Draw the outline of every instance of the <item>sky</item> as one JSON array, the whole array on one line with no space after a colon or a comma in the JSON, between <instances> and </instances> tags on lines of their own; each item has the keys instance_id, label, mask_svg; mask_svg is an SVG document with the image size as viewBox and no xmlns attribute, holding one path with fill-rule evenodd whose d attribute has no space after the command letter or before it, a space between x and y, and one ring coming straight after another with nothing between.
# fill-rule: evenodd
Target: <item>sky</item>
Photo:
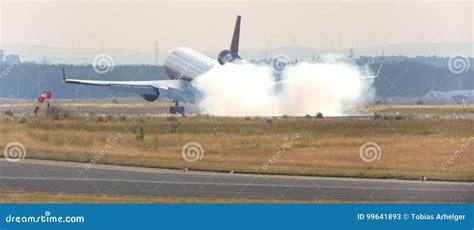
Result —
<instances>
[{"instance_id":1,"label":"sky","mask_svg":"<svg viewBox=\"0 0 474 230\"><path fill-rule=\"evenodd\" d=\"M217 50L229 46L236 15L242 15L241 45L248 49L263 49L269 47L297 46L319 48L358 48L379 45L414 42L474 42L474 4L472 0L460 1L397 0L367 1L261 1L97 1L10 1L0 0L0 45L11 44L35 44L71 48L120 48L151 53L157 41L161 50L169 50L178 46L186 46L201 50Z\"/></svg>"}]
</instances>

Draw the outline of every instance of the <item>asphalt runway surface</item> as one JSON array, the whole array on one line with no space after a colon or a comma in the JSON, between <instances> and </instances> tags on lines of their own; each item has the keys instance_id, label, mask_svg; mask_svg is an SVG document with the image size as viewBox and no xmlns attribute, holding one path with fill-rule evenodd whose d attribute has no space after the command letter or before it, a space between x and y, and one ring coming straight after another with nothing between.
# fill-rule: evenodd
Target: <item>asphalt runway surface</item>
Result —
<instances>
[{"instance_id":1,"label":"asphalt runway surface","mask_svg":"<svg viewBox=\"0 0 474 230\"><path fill-rule=\"evenodd\" d=\"M325 201L383 202L445 202L470 203L474 202L474 183L462 182L410 181L406 180L320 177L265 175L192 171L147 168L104 165L94 165L89 169L82 163L25 159L18 162L9 162L2 158L0 162L0 192L42 192L66 194L123 195L138 196L161 196L199 198L224 198L237 199L241 198L289 201Z\"/></svg>"}]
</instances>

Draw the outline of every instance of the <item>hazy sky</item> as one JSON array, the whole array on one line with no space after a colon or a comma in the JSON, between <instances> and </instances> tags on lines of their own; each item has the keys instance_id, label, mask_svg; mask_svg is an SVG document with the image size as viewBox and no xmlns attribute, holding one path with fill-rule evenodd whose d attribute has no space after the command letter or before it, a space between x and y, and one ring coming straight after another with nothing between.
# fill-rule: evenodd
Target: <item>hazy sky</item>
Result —
<instances>
[{"instance_id":1,"label":"hazy sky","mask_svg":"<svg viewBox=\"0 0 474 230\"><path fill-rule=\"evenodd\" d=\"M393 43L418 42L473 41L474 5L472 0L462 1L337 1L235 1L231 2L161 1L99 1L1 1L1 12L0 44L37 44L64 47L85 48L122 48L149 52L153 50L155 41L159 42L162 51L171 49L178 46L188 46L200 50L217 50L229 46L236 14L242 14L241 49L289 46L307 46L317 48L354 48Z\"/></svg>"}]
</instances>

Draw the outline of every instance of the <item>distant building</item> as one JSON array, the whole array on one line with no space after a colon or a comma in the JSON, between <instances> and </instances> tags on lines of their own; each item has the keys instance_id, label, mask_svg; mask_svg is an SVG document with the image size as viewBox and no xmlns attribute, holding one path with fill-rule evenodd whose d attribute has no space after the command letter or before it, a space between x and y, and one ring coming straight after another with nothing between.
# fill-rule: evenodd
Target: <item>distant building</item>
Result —
<instances>
[{"instance_id":1,"label":"distant building","mask_svg":"<svg viewBox=\"0 0 474 230\"><path fill-rule=\"evenodd\" d=\"M470 102L474 101L474 90L460 90L456 91L443 92L439 91L431 91L423 97L424 101L431 102L455 102L459 103L466 102Z\"/></svg>"},{"instance_id":2,"label":"distant building","mask_svg":"<svg viewBox=\"0 0 474 230\"><path fill-rule=\"evenodd\" d=\"M4 61L4 51L2 50L0 50L0 65L3 65Z\"/></svg>"},{"instance_id":3,"label":"distant building","mask_svg":"<svg viewBox=\"0 0 474 230\"><path fill-rule=\"evenodd\" d=\"M20 59L19 55L14 54L10 54L5 57L4 64L8 64L6 65L12 64L16 64L20 63Z\"/></svg>"}]
</instances>

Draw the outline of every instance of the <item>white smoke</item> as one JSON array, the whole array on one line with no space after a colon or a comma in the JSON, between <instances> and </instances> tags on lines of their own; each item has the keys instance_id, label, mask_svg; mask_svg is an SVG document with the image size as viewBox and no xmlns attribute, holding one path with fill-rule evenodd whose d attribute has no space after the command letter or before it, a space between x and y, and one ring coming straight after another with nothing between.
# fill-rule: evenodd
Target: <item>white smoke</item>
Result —
<instances>
[{"instance_id":1,"label":"white smoke","mask_svg":"<svg viewBox=\"0 0 474 230\"><path fill-rule=\"evenodd\" d=\"M212 115L231 116L278 116L285 115L302 116L307 114L314 115L319 112L325 115L342 115L350 113L353 107L373 99L374 93L372 85L373 79L360 79L367 74L356 65L336 61L332 56L326 56L321 63L312 63L304 62L294 65L289 65L281 74L281 79L277 81L270 66L265 66L249 64L239 64L227 63L221 66L217 66L197 78L193 82L194 86L203 93L203 98L198 104L201 111Z\"/></svg>"}]
</instances>

